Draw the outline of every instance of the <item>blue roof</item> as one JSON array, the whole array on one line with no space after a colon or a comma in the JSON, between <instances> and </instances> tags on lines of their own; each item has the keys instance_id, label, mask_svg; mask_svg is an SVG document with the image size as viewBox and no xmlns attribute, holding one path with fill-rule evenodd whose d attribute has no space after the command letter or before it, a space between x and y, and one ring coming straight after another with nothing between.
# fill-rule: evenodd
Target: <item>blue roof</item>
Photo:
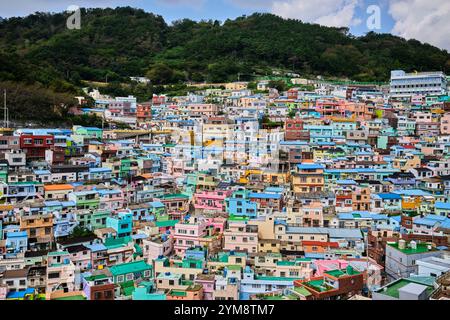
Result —
<instances>
[{"instance_id":1,"label":"blue roof","mask_svg":"<svg viewBox=\"0 0 450 320\"><path fill-rule=\"evenodd\" d=\"M145 234L139 233L131 236L133 240L134 239L146 239L147 237L147 235Z\"/></svg>"},{"instance_id":2,"label":"blue roof","mask_svg":"<svg viewBox=\"0 0 450 320\"><path fill-rule=\"evenodd\" d=\"M118 194L122 193L121 192L121 190L112 189L114 190L106 189L99 189L101 190L97 190L100 195Z\"/></svg>"},{"instance_id":3,"label":"blue roof","mask_svg":"<svg viewBox=\"0 0 450 320\"><path fill-rule=\"evenodd\" d=\"M301 170L309 170L324 169L324 166L320 165L321 164L307 163L297 164L297 168Z\"/></svg>"},{"instance_id":4,"label":"blue roof","mask_svg":"<svg viewBox=\"0 0 450 320\"><path fill-rule=\"evenodd\" d=\"M113 171L109 168L89 168L89 172L92 173L106 172L110 172Z\"/></svg>"},{"instance_id":5,"label":"blue roof","mask_svg":"<svg viewBox=\"0 0 450 320\"><path fill-rule=\"evenodd\" d=\"M165 206L162 202L156 201L152 202L149 203L151 207L156 208L158 208L165 207Z\"/></svg>"},{"instance_id":6,"label":"blue roof","mask_svg":"<svg viewBox=\"0 0 450 320\"><path fill-rule=\"evenodd\" d=\"M8 238L23 237L27 237L27 231L20 231L16 232L10 232L6 233L6 237Z\"/></svg>"},{"instance_id":7,"label":"blue roof","mask_svg":"<svg viewBox=\"0 0 450 320\"><path fill-rule=\"evenodd\" d=\"M268 187L263 191L267 192L271 193L269 192L281 193L285 190L284 189L283 187Z\"/></svg>"},{"instance_id":8,"label":"blue roof","mask_svg":"<svg viewBox=\"0 0 450 320\"><path fill-rule=\"evenodd\" d=\"M365 211L353 211L355 212L346 213L342 213L338 214L338 218L341 220L366 219L379 220L386 220L388 219L387 215L375 214Z\"/></svg>"},{"instance_id":9,"label":"blue roof","mask_svg":"<svg viewBox=\"0 0 450 320\"><path fill-rule=\"evenodd\" d=\"M7 295L7 299L15 299L24 298L26 294L27 295L36 293L34 288L28 288L25 290L21 291L9 292Z\"/></svg>"},{"instance_id":10,"label":"blue roof","mask_svg":"<svg viewBox=\"0 0 450 320\"><path fill-rule=\"evenodd\" d=\"M402 190L394 191L394 193L407 196L431 196L431 194L422 190L418 189L404 189L406 190Z\"/></svg>"},{"instance_id":11,"label":"blue roof","mask_svg":"<svg viewBox=\"0 0 450 320\"><path fill-rule=\"evenodd\" d=\"M381 193L377 195L384 200L401 200L401 196L399 194L391 193Z\"/></svg>"},{"instance_id":12,"label":"blue roof","mask_svg":"<svg viewBox=\"0 0 450 320\"><path fill-rule=\"evenodd\" d=\"M77 205L76 204L76 202L72 201L63 201L62 203L61 201L61 205L64 207L68 207Z\"/></svg>"},{"instance_id":13,"label":"blue roof","mask_svg":"<svg viewBox=\"0 0 450 320\"><path fill-rule=\"evenodd\" d=\"M449 219L447 217L433 214L430 214L424 217L425 218L441 222L443 222Z\"/></svg>"},{"instance_id":14,"label":"blue roof","mask_svg":"<svg viewBox=\"0 0 450 320\"><path fill-rule=\"evenodd\" d=\"M44 201L44 203L45 205L50 207L57 206L62 206L61 202L59 201L53 200L55 201Z\"/></svg>"},{"instance_id":15,"label":"blue roof","mask_svg":"<svg viewBox=\"0 0 450 320\"><path fill-rule=\"evenodd\" d=\"M39 175L51 174L52 173L48 170L34 170L34 174Z\"/></svg>"},{"instance_id":16,"label":"blue roof","mask_svg":"<svg viewBox=\"0 0 450 320\"><path fill-rule=\"evenodd\" d=\"M250 193L249 196L249 198L266 199L279 199L283 196L281 194L277 193Z\"/></svg>"},{"instance_id":17,"label":"blue roof","mask_svg":"<svg viewBox=\"0 0 450 320\"><path fill-rule=\"evenodd\" d=\"M413 223L419 225L434 226L437 222L438 221L430 219L424 218L418 218L413 221Z\"/></svg>"},{"instance_id":18,"label":"blue roof","mask_svg":"<svg viewBox=\"0 0 450 320\"><path fill-rule=\"evenodd\" d=\"M93 252L105 250L107 250L106 246L103 244L86 244L88 245L84 245L88 248Z\"/></svg>"},{"instance_id":19,"label":"blue roof","mask_svg":"<svg viewBox=\"0 0 450 320\"><path fill-rule=\"evenodd\" d=\"M440 202L436 202L435 204L435 208L437 209L450 210L450 203Z\"/></svg>"},{"instance_id":20,"label":"blue roof","mask_svg":"<svg viewBox=\"0 0 450 320\"><path fill-rule=\"evenodd\" d=\"M355 185L357 184L356 181L352 180L347 180L343 179L345 180L337 180L336 183L339 184L346 184Z\"/></svg>"}]
</instances>

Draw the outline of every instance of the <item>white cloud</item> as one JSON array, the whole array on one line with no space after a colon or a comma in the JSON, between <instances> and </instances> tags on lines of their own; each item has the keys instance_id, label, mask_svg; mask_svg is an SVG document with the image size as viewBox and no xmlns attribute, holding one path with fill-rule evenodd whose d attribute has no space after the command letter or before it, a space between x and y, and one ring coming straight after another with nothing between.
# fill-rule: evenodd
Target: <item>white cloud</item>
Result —
<instances>
[{"instance_id":1,"label":"white cloud","mask_svg":"<svg viewBox=\"0 0 450 320\"><path fill-rule=\"evenodd\" d=\"M199 8L203 7L205 3L208 0L157 0L154 2L158 5L173 6L183 6L188 7Z\"/></svg>"},{"instance_id":2,"label":"white cloud","mask_svg":"<svg viewBox=\"0 0 450 320\"><path fill-rule=\"evenodd\" d=\"M416 39L420 41L425 42L450 51L450 0L390 0L388 12L392 17L394 21L394 25L392 33L408 39Z\"/></svg>"},{"instance_id":3,"label":"white cloud","mask_svg":"<svg viewBox=\"0 0 450 320\"><path fill-rule=\"evenodd\" d=\"M305 0L277 0L272 3L271 11L276 14L286 18L290 18L299 19L306 22L310 22L328 26L339 27L349 27L357 25L361 23L360 19L356 18L356 10L358 6L362 4L362 0L317 0L313 1Z\"/></svg>"}]
</instances>

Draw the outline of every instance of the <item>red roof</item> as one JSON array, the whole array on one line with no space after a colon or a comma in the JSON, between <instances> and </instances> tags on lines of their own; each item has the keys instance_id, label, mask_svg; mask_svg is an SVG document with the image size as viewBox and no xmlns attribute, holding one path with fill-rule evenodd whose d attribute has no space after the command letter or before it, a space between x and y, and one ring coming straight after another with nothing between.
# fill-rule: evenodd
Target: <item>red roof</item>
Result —
<instances>
[{"instance_id":1,"label":"red roof","mask_svg":"<svg viewBox=\"0 0 450 320\"><path fill-rule=\"evenodd\" d=\"M320 246L325 247L329 247L338 248L339 246L340 245L336 242L329 242L311 241L303 241L302 244L305 245Z\"/></svg>"}]
</instances>

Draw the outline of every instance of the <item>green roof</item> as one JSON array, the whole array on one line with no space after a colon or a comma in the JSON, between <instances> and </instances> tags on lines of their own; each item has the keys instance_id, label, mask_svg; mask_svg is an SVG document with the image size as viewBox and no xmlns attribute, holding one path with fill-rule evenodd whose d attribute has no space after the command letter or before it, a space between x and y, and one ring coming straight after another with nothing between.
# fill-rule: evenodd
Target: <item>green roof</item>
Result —
<instances>
[{"instance_id":1,"label":"green roof","mask_svg":"<svg viewBox=\"0 0 450 320\"><path fill-rule=\"evenodd\" d=\"M274 295L276 296L267 296L263 299L266 300L283 300L283 296L279 295Z\"/></svg>"},{"instance_id":2,"label":"green roof","mask_svg":"<svg viewBox=\"0 0 450 320\"><path fill-rule=\"evenodd\" d=\"M100 274L98 275L93 275L86 277L85 278L86 281L92 281L106 279L109 277L104 274Z\"/></svg>"},{"instance_id":3,"label":"green roof","mask_svg":"<svg viewBox=\"0 0 450 320\"><path fill-rule=\"evenodd\" d=\"M255 276L256 281L257 280L274 281L291 281L298 280L301 278L299 277L294 277L296 278L290 277L284 277L266 276Z\"/></svg>"},{"instance_id":4,"label":"green roof","mask_svg":"<svg viewBox=\"0 0 450 320\"><path fill-rule=\"evenodd\" d=\"M48 256L53 256L62 255L69 254L68 251L56 251L52 252L50 252L49 251Z\"/></svg>"},{"instance_id":5,"label":"green roof","mask_svg":"<svg viewBox=\"0 0 450 320\"><path fill-rule=\"evenodd\" d=\"M228 219L230 221L245 221L249 220L249 217L245 216L240 216L230 215Z\"/></svg>"},{"instance_id":6,"label":"green roof","mask_svg":"<svg viewBox=\"0 0 450 320\"><path fill-rule=\"evenodd\" d=\"M317 280L312 280L305 283L306 285L311 287L317 291L322 292L323 292L327 291L331 289L331 287L325 284L322 278Z\"/></svg>"},{"instance_id":7,"label":"green roof","mask_svg":"<svg viewBox=\"0 0 450 320\"><path fill-rule=\"evenodd\" d=\"M427 290L429 295L434 289L433 284L427 283L427 281L419 281L423 279L417 279L417 281L416 282L414 278L405 278L397 281L393 283L388 285L378 291L379 293L387 295L395 298L399 298L399 289L400 289L407 285L411 283L417 283L423 285L428 286ZM424 278L429 278L427 277L421 277ZM384 288L385 288L386 291L384 291Z\"/></svg>"},{"instance_id":8,"label":"green roof","mask_svg":"<svg viewBox=\"0 0 450 320\"><path fill-rule=\"evenodd\" d=\"M75 296L71 296L56 298L51 300L86 300L86 297L82 295L73 295Z\"/></svg>"},{"instance_id":9,"label":"green roof","mask_svg":"<svg viewBox=\"0 0 450 320\"><path fill-rule=\"evenodd\" d=\"M338 278L342 276L355 275L360 274L360 272L356 271L353 267L349 265L345 269L339 270L341 269L330 270L325 272L325 273L334 277Z\"/></svg>"},{"instance_id":10,"label":"green roof","mask_svg":"<svg viewBox=\"0 0 450 320\"><path fill-rule=\"evenodd\" d=\"M171 194L163 195L163 196L159 198L162 199L167 200L174 199L182 198L185 199L189 199L189 197L183 194L179 193L180 194Z\"/></svg>"},{"instance_id":11,"label":"green roof","mask_svg":"<svg viewBox=\"0 0 450 320\"><path fill-rule=\"evenodd\" d=\"M400 249L398 245L398 243L388 243L388 245L400 251L405 254L416 254L425 253L433 250L434 249L429 250L428 248L428 244L424 243L419 243L415 244L417 245L416 249L413 249L407 246L406 245L405 249Z\"/></svg>"},{"instance_id":12,"label":"green roof","mask_svg":"<svg viewBox=\"0 0 450 320\"><path fill-rule=\"evenodd\" d=\"M134 240L129 236L125 236L127 237L117 238L111 238L113 237L106 238L104 245L109 249L114 248L120 247L126 245Z\"/></svg>"},{"instance_id":13,"label":"green roof","mask_svg":"<svg viewBox=\"0 0 450 320\"><path fill-rule=\"evenodd\" d=\"M173 227L180 221L178 220L168 220L166 221L158 221L156 222L156 226L160 228L163 227Z\"/></svg>"},{"instance_id":14,"label":"green roof","mask_svg":"<svg viewBox=\"0 0 450 320\"><path fill-rule=\"evenodd\" d=\"M143 271L152 269L152 266L143 261L137 261L133 262L121 264L120 264L109 267L109 269L114 276L126 274L130 273L141 272Z\"/></svg>"},{"instance_id":15,"label":"green roof","mask_svg":"<svg viewBox=\"0 0 450 320\"><path fill-rule=\"evenodd\" d=\"M232 270L241 270L241 266L239 265L229 265L228 264L227 269Z\"/></svg>"},{"instance_id":16,"label":"green roof","mask_svg":"<svg viewBox=\"0 0 450 320\"><path fill-rule=\"evenodd\" d=\"M299 294L306 297L311 295L311 292L307 290L307 289L302 286L300 287L294 287L293 291Z\"/></svg>"},{"instance_id":17,"label":"green roof","mask_svg":"<svg viewBox=\"0 0 450 320\"><path fill-rule=\"evenodd\" d=\"M126 282L120 284L120 285L123 291L125 296L131 296L135 289L133 281L128 281Z\"/></svg>"},{"instance_id":18,"label":"green roof","mask_svg":"<svg viewBox=\"0 0 450 320\"><path fill-rule=\"evenodd\" d=\"M187 293L184 291L172 290L170 293L170 295L174 296L178 296L183 297L187 296Z\"/></svg>"},{"instance_id":19,"label":"green roof","mask_svg":"<svg viewBox=\"0 0 450 320\"><path fill-rule=\"evenodd\" d=\"M338 278L343 275L345 275L345 273L340 270L329 270L331 271L326 271L325 273L337 278Z\"/></svg>"},{"instance_id":20,"label":"green roof","mask_svg":"<svg viewBox=\"0 0 450 320\"><path fill-rule=\"evenodd\" d=\"M279 261L278 260L277 265L282 266L295 266L295 262L293 261Z\"/></svg>"}]
</instances>

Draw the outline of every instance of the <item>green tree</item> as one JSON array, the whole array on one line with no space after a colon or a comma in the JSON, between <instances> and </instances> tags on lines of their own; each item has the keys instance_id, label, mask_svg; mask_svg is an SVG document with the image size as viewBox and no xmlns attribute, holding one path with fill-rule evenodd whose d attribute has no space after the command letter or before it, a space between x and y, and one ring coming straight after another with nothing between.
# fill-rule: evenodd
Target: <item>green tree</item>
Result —
<instances>
[{"instance_id":1,"label":"green tree","mask_svg":"<svg viewBox=\"0 0 450 320\"><path fill-rule=\"evenodd\" d=\"M146 76L155 84L168 84L173 82L175 74L173 69L171 68L167 65L163 63L159 63L155 65L147 72Z\"/></svg>"}]
</instances>

